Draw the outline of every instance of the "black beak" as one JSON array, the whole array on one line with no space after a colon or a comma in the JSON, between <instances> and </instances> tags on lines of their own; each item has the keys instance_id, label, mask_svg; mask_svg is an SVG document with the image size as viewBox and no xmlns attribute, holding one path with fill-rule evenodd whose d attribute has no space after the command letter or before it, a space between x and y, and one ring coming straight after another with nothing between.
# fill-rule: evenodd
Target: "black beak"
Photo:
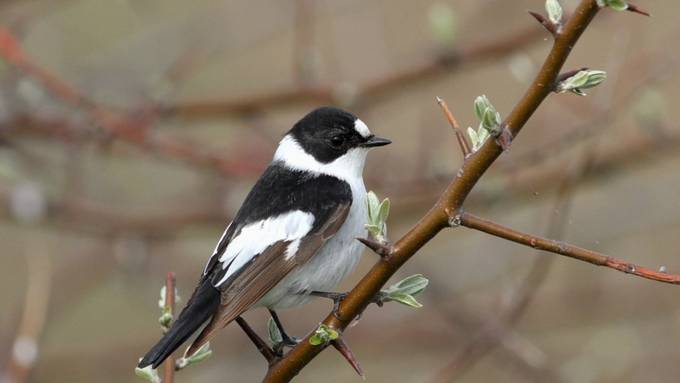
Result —
<instances>
[{"instance_id":1,"label":"black beak","mask_svg":"<svg viewBox=\"0 0 680 383\"><path fill-rule=\"evenodd\" d=\"M376 147L383 146L387 145L391 143L391 140L388 139L375 136L370 136L365 142L360 145L360 146L365 147Z\"/></svg>"}]
</instances>

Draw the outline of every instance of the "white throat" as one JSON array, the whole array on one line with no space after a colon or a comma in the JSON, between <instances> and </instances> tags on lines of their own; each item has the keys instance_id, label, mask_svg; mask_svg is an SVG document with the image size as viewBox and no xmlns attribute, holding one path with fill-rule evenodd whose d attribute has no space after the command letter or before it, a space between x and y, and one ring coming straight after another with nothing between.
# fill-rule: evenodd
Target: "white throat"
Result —
<instances>
[{"instance_id":1,"label":"white throat","mask_svg":"<svg viewBox=\"0 0 680 383\"><path fill-rule=\"evenodd\" d=\"M322 163L318 161L311 155L307 153L291 135L286 135L279 144L274 156L274 161L282 162L287 168L297 170L310 172L316 174L323 174L333 176L352 184L358 179L361 181L368 148L354 148L349 150L344 155L329 163Z\"/></svg>"}]
</instances>

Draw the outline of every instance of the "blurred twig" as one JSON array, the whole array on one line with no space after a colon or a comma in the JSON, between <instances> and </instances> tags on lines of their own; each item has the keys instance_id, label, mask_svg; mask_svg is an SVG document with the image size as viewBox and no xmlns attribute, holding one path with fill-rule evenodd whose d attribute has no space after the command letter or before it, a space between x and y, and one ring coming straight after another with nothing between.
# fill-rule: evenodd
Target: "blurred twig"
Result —
<instances>
[{"instance_id":1,"label":"blurred twig","mask_svg":"<svg viewBox=\"0 0 680 383\"><path fill-rule=\"evenodd\" d=\"M540 30L533 26L516 32L498 36L483 42L474 42L453 50L447 57L436 57L425 63L384 77L359 86L355 94L359 103L375 103L379 97L391 94L393 90L400 88L407 84L428 79L441 74L450 74L453 69L465 65L473 65L509 54L521 47L540 40L542 35ZM288 89L250 97L242 97L232 100L208 100L161 105L157 108L161 115L180 115L184 117L207 118L229 114L249 114L254 111L303 103L326 104L338 104L338 89L332 85Z\"/></svg>"},{"instance_id":2,"label":"blurred twig","mask_svg":"<svg viewBox=\"0 0 680 383\"><path fill-rule=\"evenodd\" d=\"M28 269L28 277L23 312L17 333L13 343L11 357L6 367L2 381L8 383L19 383L26 382L38 356L40 338L44 328L50 296L51 286L51 265L48 247L39 239L37 240L27 241L27 247L25 255Z\"/></svg>"},{"instance_id":3,"label":"blurred twig","mask_svg":"<svg viewBox=\"0 0 680 383\"><path fill-rule=\"evenodd\" d=\"M0 55L10 64L41 85L57 99L67 104L85 111L93 123L103 129L107 134L148 151L160 155L185 161L194 164L212 168L225 175L245 175L260 171L264 165L265 161L259 162L257 156L249 157L247 161L236 156L232 159L208 152L203 148L172 139L168 136L160 136L150 129L157 117L156 112L152 109L145 109L138 113L132 114L125 114L96 103L88 98L77 89L30 59L9 29L0 26Z\"/></svg>"}]
</instances>

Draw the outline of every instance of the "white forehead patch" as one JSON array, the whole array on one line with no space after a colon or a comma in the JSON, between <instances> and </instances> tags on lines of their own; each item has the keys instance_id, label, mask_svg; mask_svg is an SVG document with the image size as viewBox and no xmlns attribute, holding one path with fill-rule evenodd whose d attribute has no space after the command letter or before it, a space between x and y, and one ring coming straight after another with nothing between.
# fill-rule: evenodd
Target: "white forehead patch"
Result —
<instances>
[{"instance_id":1,"label":"white forehead patch","mask_svg":"<svg viewBox=\"0 0 680 383\"><path fill-rule=\"evenodd\" d=\"M359 134L365 138L370 137L371 133L367 126L361 119L357 119L354 124L354 128Z\"/></svg>"}]
</instances>

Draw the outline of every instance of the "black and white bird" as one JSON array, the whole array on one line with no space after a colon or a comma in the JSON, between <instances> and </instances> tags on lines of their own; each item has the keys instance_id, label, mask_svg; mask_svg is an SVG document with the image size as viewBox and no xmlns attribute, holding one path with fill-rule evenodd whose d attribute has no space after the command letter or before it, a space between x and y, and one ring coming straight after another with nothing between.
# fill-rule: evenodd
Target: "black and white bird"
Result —
<instances>
[{"instance_id":1,"label":"black and white bird","mask_svg":"<svg viewBox=\"0 0 680 383\"><path fill-rule=\"evenodd\" d=\"M281 140L272 161L252 189L219 241L202 274L197 287L176 321L158 343L139 361L139 367L157 367L176 349L207 323L185 354L191 355L215 335L216 331L227 325L248 310L259 307L267 307L280 327L275 309L298 306L308 301L312 292L328 292L355 268L362 251L362 245L355 239L366 235L366 192L362 175L367 153L371 148L390 144L389 140L374 136L363 122L351 113L332 107L321 107L304 116Z\"/></svg>"}]
</instances>

